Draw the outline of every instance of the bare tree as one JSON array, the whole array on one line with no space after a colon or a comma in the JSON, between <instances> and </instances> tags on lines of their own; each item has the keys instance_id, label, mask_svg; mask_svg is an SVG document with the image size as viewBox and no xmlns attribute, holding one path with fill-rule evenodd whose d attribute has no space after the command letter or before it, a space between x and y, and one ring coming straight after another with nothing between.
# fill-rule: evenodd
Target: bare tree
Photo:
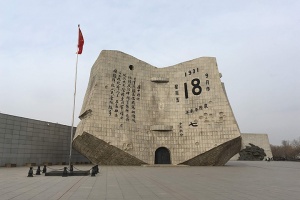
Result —
<instances>
[{"instance_id":1,"label":"bare tree","mask_svg":"<svg viewBox=\"0 0 300 200\"><path fill-rule=\"evenodd\" d=\"M297 139L292 140L294 141L283 140L280 146L272 145L271 144L271 149L273 156L274 160L295 160L300 159L300 137Z\"/></svg>"},{"instance_id":2,"label":"bare tree","mask_svg":"<svg viewBox=\"0 0 300 200\"><path fill-rule=\"evenodd\" d=\"M292 148L293 146L294 154L294 159L296 159L300 158L300 136L298 139L294 139L291 143Z\"/></svg>"}]
</instances>

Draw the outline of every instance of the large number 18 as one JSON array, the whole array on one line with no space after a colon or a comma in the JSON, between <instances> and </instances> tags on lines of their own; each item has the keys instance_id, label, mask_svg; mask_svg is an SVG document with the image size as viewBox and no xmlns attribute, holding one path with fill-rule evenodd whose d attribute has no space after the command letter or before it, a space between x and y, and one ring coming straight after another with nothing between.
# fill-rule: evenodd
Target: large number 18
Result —
<instances>
[{"instance_id":1,"label":"large number 18","mask_svg":"<svg viewBox=\"0 0 300 200\"><path fill-rule=\"evenodd\" d=\"M200 85L200 79L196 78L195 77L192 81L191 79L191 85L193 86L192 91L193 94L196 95L200 95L202 91L202 89ZM188 96L188 90L187 83L184 83L185 97L187 100Z\"/></svg>"}]
</instances>

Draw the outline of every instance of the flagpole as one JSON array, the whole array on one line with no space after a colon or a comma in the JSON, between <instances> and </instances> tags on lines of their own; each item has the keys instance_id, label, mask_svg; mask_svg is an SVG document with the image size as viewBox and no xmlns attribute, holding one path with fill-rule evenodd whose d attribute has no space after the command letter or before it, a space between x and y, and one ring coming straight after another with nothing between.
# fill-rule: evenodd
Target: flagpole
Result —
<instances>
[{"instance_id":1,"label":"flagpole","mask_svg":"<svg viewBox=\"0 0 300 200\"><path fill-rule=\"evenodd\" d=\"M78 46L77 48L77 54L76 61L75 78L74 93L73 104L73 108L72 121L70 140L70 146L69 163L69 169L71 169L71 164L72 148L73 135L74 123L75 107L76 99L76 95L77 79L77 74L78 58ZM78 28L80 28L80 25L78 25Z\"/></svg>"}]
</instances>

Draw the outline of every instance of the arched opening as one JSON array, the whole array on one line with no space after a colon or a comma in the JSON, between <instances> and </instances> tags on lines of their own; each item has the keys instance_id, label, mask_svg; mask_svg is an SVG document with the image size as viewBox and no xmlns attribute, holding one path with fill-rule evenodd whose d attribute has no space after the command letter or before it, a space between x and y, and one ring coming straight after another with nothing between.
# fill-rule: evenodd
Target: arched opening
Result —
<instances>
[{"instance_id":1,"label":"arched opening","mask_svg":"<svg viewBox=\"0 0 300 200\"><path fill-rule=\"evenodd\" d=\"M133 65L129 65L129 69L132 70L134 69L134 66Z\"/></svg>"},{"instance_id":2,"label":"arched opening","mask_svg":"<svg viewBox=\"0 0 300 200\"><path fill-rule=\"evenodd\" d=\"M163 147L159 147L155 152L155 164L171 164L170 153L170 152L167 148Z\"/></svg>"}]
</instances>

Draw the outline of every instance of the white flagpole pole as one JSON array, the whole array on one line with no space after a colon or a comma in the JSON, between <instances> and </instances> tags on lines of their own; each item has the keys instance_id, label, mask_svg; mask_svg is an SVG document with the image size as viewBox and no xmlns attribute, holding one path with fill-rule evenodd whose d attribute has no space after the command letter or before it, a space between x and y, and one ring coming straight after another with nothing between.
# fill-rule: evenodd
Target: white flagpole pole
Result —
<instances>
[{"instance_id":1,"label":"white flagpole pole","mask_svg":"<svg viewBox=\"0 0 300 200\"><path fill-rule=\"evenodd\" d=\"M76 94L77 78L77 74L78 58L78 46L77 48L77 52L76 63L75 78L74 95L73 102L73 106L72 123L71 129L70 142L70 146L69 163L69 169L71 168L71 164L72 148L73 135L74 123L75 108L76 98ZM81 25L78 25L78 29L80 26Z\"/></svg>"}]
</instances>

